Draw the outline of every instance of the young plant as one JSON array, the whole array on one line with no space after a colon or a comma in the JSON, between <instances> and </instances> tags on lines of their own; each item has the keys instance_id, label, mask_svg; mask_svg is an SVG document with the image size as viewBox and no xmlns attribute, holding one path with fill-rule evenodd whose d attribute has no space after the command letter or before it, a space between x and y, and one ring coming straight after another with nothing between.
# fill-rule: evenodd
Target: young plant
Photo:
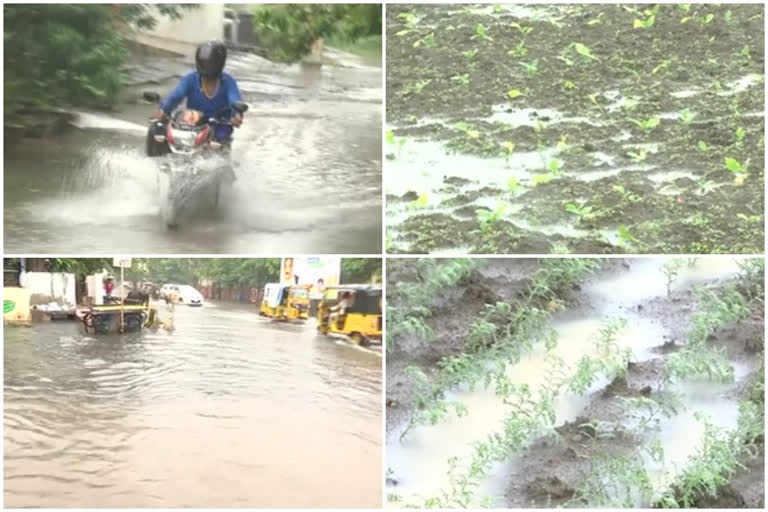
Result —
<instances>
[{"instance_id":1,"label":"young plant","mask_svg":"<svg viewBox=\"0 0 768 512\"><path fill-rule=\"evenodd\" d=\"M471 139L476 139L480 137L480 132L471 127L472 126L465 122L458 122L453 125L455 129L464 133Z\"/></svg>"},{"instance_id":2,"label":"young plant","mask_svg":"<svg viewBox=\"0 0 768 512\"><path fill-rule=\"evenodd\" d=\"M739 126L735 131L734 136L737 144L741 144L743 141L745 137L746 133L745 129L743 127Z\"/></svg>"},{"instance_id":3,"label":"young plant","mask_svg":"<svg viewBox=\"0 0 768 512\"><path fill-rule=\"evenodd\" d=\"M580 222L584 220L588 220L592 218L596 215L592 206L587 206L585 200L575 202L570 202L565 205L565 210L568 212L578 216Z\"/></svg>"},{"instance_id":4,"label":"young plant","mask_svg":"<svg viewBox=\"0 0 768 512\"><path fill-rule=\"evenodd\" d=\"M424 47L432 49L437 47L437 43L435 40L435 36L434 31L423 38L418 40L413 43L413 48L418 48L423 46Z\"/></svg>"},{"instance_id":5,"label":"young plant","mask_svg":"<svg viewBox=\"0 0 768 512\"><path fill-rule=\"evenodd\" d=\"M421 93L424 88L431 83L432 79L425 79L417 82L413 82L406 85L405 92L407 94L417 94Z\"/></svg>"},{"instance_id":6,"label":"young plant","mask_svg":"<svg viewBox=\"0 0 768 512\"><path fill-rule=\"evenodd\" d=\"M509 26L518 30L524 35L526 35L533 31L533 27L531 26L527 26L519 25L521 24L514 22L510 22Z\"/></svg>"},{"instance_id":7,"label":"young plant","mask_svg":"<svg viewBox=\"0 0 768 512\"><path fill-rule=\"evenodd\" d=\"M639 19L635 19L633 23L633 27L637 29L637 28L646 29L653 27L655 20L655 16L656 15L652 14L643 20Z\"/></svg>"},{"instance_id":8,"label":"young plant","mask_svg":"<svg viewBox=\"0 0 768 512\"><path fill-rule=\"evenodd\" d=\"M510 158L513 153L515 149L515 144L509 141L504 141L506 142L501 143L502 150L502 154L503 154L505 158L506 166L509 167Z\"/></svg>"},{"instance_id":9,"label":"young plant","mask_svg":"<svg viewBox=\"0 0 768 512\"><path fill-rule=\"evenodd\" d=\"M734 183L738 185L742 185L745 181L749 174L748 172L749 164L750 160L748 159L743 163L733 158L729 157L725 157L724 162L726 169L735 175L734 179Z\"/></svg>"},{"instance_id":10,"label":"young plant","mask_svg":"<svg viewBox=\"0 0 768 512\"><path fill-rule=\"evenodd\" d=\"M655 116L644 120L630 119L630 120L646 133L650 132L660 124L661 119Z\"/></svg>"},{"instance_id":11,"label":"young plant","mask_svg":"<svg viewBox=\"0 0 768 512\"><path fill-rule=\"evenodd\" d=\"M506 205L503 203L498 203L495 209L492 211L481 209L476 210L477 219L480 224L481 230L483 232L487 232L496 224L501 220L506 209Z\"/></svg>"},{"instance_id":12,"label":"young plant","mask_svg":"<svg viewBox=\"0 0 768 512\"><path fill-rule=\"evenodd\" d=\"M482 24L478 23L475 28L475 32L471 39L474 40L478 39L490 42L493 42L493 40L487 33L486 27Z\"/></svg>"},{"instance_id":13,"label":"young plant","mask_svg":"<svg viewBox=\"0 0 768 512\"><path fill-rule=\"evenodd\" d=\"M559 176L562 171L562 161L557 159L553 159L548 162L547 167L548 172L554 176Z\"/></svg>"},{"instance_id":14,"label":"young plant","mask_svg":"<svg viewBox=\"0 0 768 512\"><path fill-rule=\"evenodd\" d=\"M671 289L672 285L677 278L680 270L683 265L683 260L675 258L673 259L669 259L662 265L661 270L665 277L666 281L666 285L667 297L671 297Z\"/></svg>"},{"instance_id":15,"label":"young plant","mask_svg":"<svg viewBox=\"0 0 768 512\"><path fill-rule=\"evenodd\" d=\"M465 58L467 61L471 61L476 56L478 52L478 48L473 48L473 49L462 52L462 54Z\"/></svg>"},{"instance_id":16,"label":"young plant","mask_svg":"<svg viewBox=\"0 0 768 512\"><path fill-rule=\"evenodd\" d=\"M686 125L690 124L693 119L694 116L689 109L688 110L687 108L680 112L680 119L682 124Z\"/></svg>"},{"instance_id":17,"label":"young plant","mask_svg":"<svg viewBox=\"0 0 768 512\"><path fill-rule=\"evenodd\" d=\"M575 42L571 44L575 51L585 60L599 61L599 58L593 55L591 51L588 47L581 43Z\"/></svg>"},{"instance_id":18,"label":"young plant","mask_svg":"<svg viewBox=\"0 0 768 512\"><path fill-rule=\"evenodd\" d=\"M647 156L647 150L642 149L637 152L629 151L628 150L627 155L634 161L632 162L639 163L645 161Z\"/></svg>"},{"instance_id":19,"label":"young plant","mask_svg":"<svg viewBox=\"0 0 768 512\"><path fill-rule=\"evenodd\" d=\"M406 137L399 137L395 136L393 130L387 130L385 133L385 139L387 144L395 146L397 149L397 153L398 159L401 155L402 149L406 141Z\"/></svg>"},{"instance_id":20,"label":"young plant","mask_svg":"<svg viewBox=\"0 0 768 512\"><path fill-rule=\"evenodd\" d=\"M451 77L451 80L457 83L461 86L465 86L469 84L470 82L469 74L468 73L465 73L457 75Z\"/></svg>"},{"instance_id":21,"label":"young plant","mask_svg":"<svg viewBox=\"0 0 768 512\"><path fill-rule=\"evenodd\" d=\"M640 196L637 195L628 190L622 185L614 185L611 189L618 193L619 193L625 201L630 202L637 202L641 200Z\"/></svg>"},{"instance_id":22,"label":"young plant","mask_svg":"<svg viewBox=\"0 0 768 512\"><path fill-rule=\"evenodd\" d=\"M517 42L513 48L507 51L507 55L518 57L523 57L527 55L528 51L525 40L523 39Z\"/></svg>"},{"instance_id":23,"label":"young plant","mask_svg":"<svg viewBox=\"0 0 768 512\"><path fill-rule=\"evenodd\" d=\"M519 62L519 65L523 67L528 75L532 76L536 74L538 70L538 59L534 59L533 61L529 63L523 62Z\"/></svg>"}]
</instances>

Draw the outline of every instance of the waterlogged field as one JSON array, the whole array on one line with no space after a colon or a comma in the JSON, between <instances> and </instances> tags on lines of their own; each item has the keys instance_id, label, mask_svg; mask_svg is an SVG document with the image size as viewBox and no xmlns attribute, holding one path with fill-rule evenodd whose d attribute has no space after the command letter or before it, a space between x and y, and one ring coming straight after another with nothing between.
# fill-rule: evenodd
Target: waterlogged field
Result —
<instances>
[{"instance_id":1,"label":"waterlogged field","mask_svg":"<svg viewBox=\"0 0 768 512\"><path fill-rule=\"evenodd\" d=\"M763 508L764 504L764 259L717 258L593 259L389 259L387 271L387 502L390 507L444 508L489 507Z\"/></svg>"},{"instance_id":2,"label":"waterlogged field","mask_svg":"<svg viewBox=\"0 0 768 512\"><path fill-rule=\"evenodd\" d=\"M764 243L764 5L503 5L390 5L387 9L387 243L389 252L458 254L462 252L485 253L761 253Z\"/></svg>"}]
</instances>

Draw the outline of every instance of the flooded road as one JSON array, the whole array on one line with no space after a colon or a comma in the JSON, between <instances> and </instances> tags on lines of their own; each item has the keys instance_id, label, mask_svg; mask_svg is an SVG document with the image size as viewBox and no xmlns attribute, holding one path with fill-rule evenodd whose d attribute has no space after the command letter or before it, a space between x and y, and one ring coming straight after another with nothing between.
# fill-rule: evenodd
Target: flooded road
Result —
<instances>
[{"instance_id":1,"label":"flooded road","mask_svg":"<svg viewBox=\"0 0 768 512\"><path fill-rule=\"evenodd\" d=\"M83 334L78 323L39 324L29 328L5 329L5 396L5 506L14 507L337 507L375 508L381 505L381 356L316 336L312 321L304 326L277 324L259 318L252 308L208 304L202 309L177 308L174 333L159 332L130 337L95 337Z\"/></svg>"},{"instance_id":2,"label":"flooded road","mask_svg":"<svg viewBox=\"0 0 768 512\"><path fill-rule=\"evenodd\" d=\"M236 132L232 155L238 180L224 200L227 207L218 212L204 212L170 233L160 219L157 160L144 156L146 121L156 107L142 102L127 103L114 115L86 113L77 120L79 128L65 136L7 142L5 156L5 249L12 252L98 252L108 246L111 251L133 253L246 253L279 251L345 253L379 253L381 249L381 68L362 65L312 67L275 65L254 55L235 54L229 58L226 70L237 79L245 101L251 105L243 127ZM132 77L131 99L150 89L166 94L192 65L183 61L150 59L129 70Z\"/></svg>"}]
</instances>

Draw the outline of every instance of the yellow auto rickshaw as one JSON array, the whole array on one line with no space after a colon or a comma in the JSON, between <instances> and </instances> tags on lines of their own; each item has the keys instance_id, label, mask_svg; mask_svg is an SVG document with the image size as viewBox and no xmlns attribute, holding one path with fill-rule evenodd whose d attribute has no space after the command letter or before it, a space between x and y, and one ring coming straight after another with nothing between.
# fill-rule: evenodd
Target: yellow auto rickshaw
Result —
<instances>
[{"instance_id":1,"label":"yellow auto rickshaw","mask_svg":"<svg viewBox=\"0 0 768 512\"><path fill-rule=\"evenodd\" d=\"M275 283L265 285L264 295L260 305L259 315L274 319L287 321L294 320L307 320L309 312L309 285L283 285Z\"/></svg>"},{"instance_id":2,"label":"yellow auto rickshaw","mask_svg":"<svg viewBox=\"0 0 768 512\"><path fill-rule=\"evenodd\" d=\"M322 333L328 335L337 334L344 335L354 343L365 346L375 343L381 343L382 335L382 287L371 285L341 285L327 287L318 306L318 330Z\"/></svg>"}]
</instances>

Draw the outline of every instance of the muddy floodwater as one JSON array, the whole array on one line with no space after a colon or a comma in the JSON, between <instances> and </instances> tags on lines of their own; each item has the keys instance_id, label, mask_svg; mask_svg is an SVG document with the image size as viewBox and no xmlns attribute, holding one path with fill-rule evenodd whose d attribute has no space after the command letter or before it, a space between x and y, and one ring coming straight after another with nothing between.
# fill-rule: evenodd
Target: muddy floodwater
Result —
<instances>
[{"instance_id":1,"label":"muddy floodwater","mask_svg":"<svg viewBox=\"0 0 768 512\"><path fill-rule=\"evenodd\" d=\"M387 248L390 253L450 254L473 253L761 253L764 242L764 5L511 5L400 5L387 8L386 197Z\"/></svg>"},{"instance_id":2,"label":"muddy floodwater","mask_svg":"<svg viewBox=\"0 0 768 512\"><path fill-rule=\"evenodd\" d=\"M471 368L470 362L483 352L473 340L483 310L500 301L518 307L532 276L544 268L535 260L492 260L478 264L459 284L442 289L426 307L431 309L428 335L420 342L415 330L399 336L387 356L387 489L389 506L488 506L501 508L610 506L650 507L668 494L712 441L711 432L742 432L746 410L763 411L764 308L760 291L736 320L722 321L700 348L722 357L729 376L720 379L691 371L687 377L664 377L681 361L701 319L695 315L709 307L707 318L716 323L716 312L701 294L705 288L734 307L741 302L730 287L735 284L745 298L745 261L728 258L680 260L668 292L664 269L669 259L615 260L599 264L589 277L545 304L553 337L521 349L517 361L490 358L482 363L488 372L502 367L504 384L530 392L530 403L549 408L547 426L508 441L530 410L489 383L443 385L435 400L462 405L463 412L434 413L415 422L420 410L436 411L422 390L426 379L438 387L451 367ZM760 508L764 505L762 419L755 423L760 432L756 445L738 455L741 465L718 486L718 497L698 495L696 506ZM586 361L609 360L617 354L626 354L626 376L599 375L582 388L566 386L549 395L560 375L576 381ZM388 287L414 281L413 263L399 262L397 267L388 269ZM608 331L613 339L610 351L596 341ZM406 307L393 296L388 296L388 308ZM504 455L494 447L503 443L516 446ZM763 275L753 274L750 278L761 291ZM647 487L640 493L638 475L644 476ZM647 418L647 405L658 408ZM706 460L713 469L717 457ZM419 276L430 275L422 266ZM622 325L612 332L610 325Z\"/></svg>"},{"instance_id":3,"label":"muddy floodwater","mask_svg":"<svg viewBox=\"0 0 768 512\"><path fill-rule=\"evenodd\" d=\"M112 251L130 253L244 253L284 251L346 253L381 253L381 68L368 66L349 56L338 66L278 66L253 55L233 54L227 62L227 71L237 79L244 99L251 106L242 128L236 131L232 155L238 180L222 199L223 206L218 212L200 211L183 220L178 231L169 231L161 219L157 160L144 156L146 121L156 108L139 100L143 91L168 92L192 65L184 60L147 59L126 70L132 82L125 88L130 99L113 114L82 112L75 121L79 127L67 135L5 142L5 247L7 251L59 253Z\"/></svg>"},{"instance_id":4,"label":"muddy floodwater","mask_svg":"<svg viewBox=\"0 0 768 512\"><path fill-rule=\"evenodd\" d=\"M7 507L338 507L375 508L381 505L381 355L315 335L314 325L298 326L272 323L259 317L252 308L208 304L202 309L176 308L175 331L121 337L84 335L76 322L41 323L30 328L6 328L4 338L4 502Z\"/></svg>"}]
</instances>

